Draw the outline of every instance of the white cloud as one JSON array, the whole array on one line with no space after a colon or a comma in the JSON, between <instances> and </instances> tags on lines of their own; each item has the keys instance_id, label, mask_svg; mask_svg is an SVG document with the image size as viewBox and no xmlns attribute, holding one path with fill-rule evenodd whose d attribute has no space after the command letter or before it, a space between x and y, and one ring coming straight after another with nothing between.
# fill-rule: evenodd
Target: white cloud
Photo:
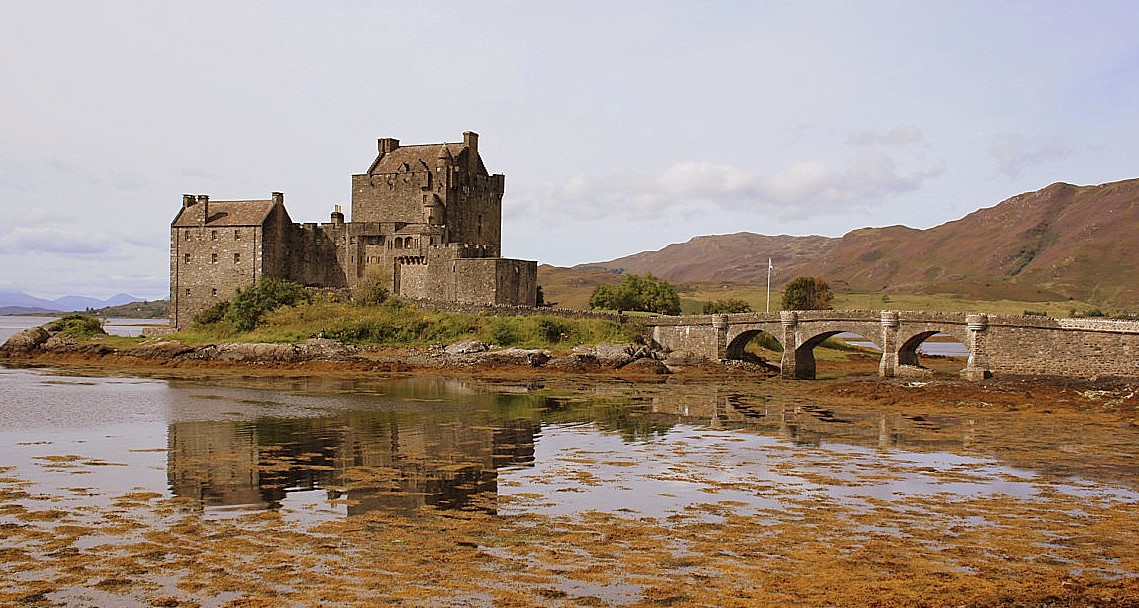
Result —
<instances>
[{"instance_id":1,"label":"white cloud","mask_svg":"<svg viewBox=\"0 0 1139 608\"><path fill-rule=\"evenodd\" d=\"M1062 139L1057 137L1050 138L1040 137L1030 138L1020 134L1006 133L996 135L990 150L997 163L997 168L999 172L1010 177L1018 177L1024 169L1028 167L1067 157L1072 151Z\"/></svg>"},{"instance_id":2,"label":"white cloud","mask_svg":"<svg viewBox=\"0 0 1139 608\"><path fill-rule=\"evenodd\" d=\"M674 164L655 177L636 175L574 176L561 185L534 190L524 188L508 198L508 215L536 214L585 220L602 219L654 219L672 212L687 214L717 209L730 212L763 213L780 218L802 218L839 213L851 205L875 206L896 195L920 189L924 182L942 173L942 164L928 164L903 171L895 158L880 150L861 150L843 166L834 166L818 161L807 161L793 164L768 174L751 171L732 165L698 161L686 161Z\"/></svg>"},{"instance_id":3,"label":"white cloud","mask_svg":"<svg viewBox=\"0 0 1139 608\"><path fill-rule=\"evenodd\" d=\"M861 132L850 135L847 141L851 146L870 146L874 145L889 146L903 146L921 143L923 136L921 130L913 125L898 125L885 134L879 134L871 132Z\"/></svg>"}]
</instances>

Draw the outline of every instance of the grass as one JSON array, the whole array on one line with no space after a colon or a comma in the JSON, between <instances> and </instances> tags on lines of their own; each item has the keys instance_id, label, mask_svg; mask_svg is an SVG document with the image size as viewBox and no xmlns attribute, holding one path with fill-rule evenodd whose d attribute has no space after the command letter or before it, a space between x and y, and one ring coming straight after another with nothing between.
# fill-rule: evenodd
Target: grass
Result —
<instances>
[{"instance_id":1,"label":"grass","mask_svg":"<svg viewBox=\"0 0 1139 608\"><path fill-rule=\"evenodd\" d=\"M249 332L238 333L225 323L200 326L180 332L172 337L191 343L207 343L221 341L260 342L298 342L319 335L358 346L422 345L446 344L466 339L476 339L499 346L534 348L567 348L579 344L594 344L602 342L632 342L639 338L635 327L601 319L569 319L553 316L499 316L430 312L400 300L390 299L381 304L368 306L326 301L279 308L267 314L259 325Z\"/></svg>"}]
</instances>

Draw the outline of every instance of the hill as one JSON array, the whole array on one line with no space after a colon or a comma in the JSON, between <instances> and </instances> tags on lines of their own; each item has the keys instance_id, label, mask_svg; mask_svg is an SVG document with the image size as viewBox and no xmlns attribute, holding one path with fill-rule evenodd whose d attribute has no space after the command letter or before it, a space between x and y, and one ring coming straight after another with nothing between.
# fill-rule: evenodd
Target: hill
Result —
<instances>
[{"instance_id":1,"label":"hill","mask_svg":"<svg viewBox=\"0 0 1139 608\"><path fill-rule=\"evenodd\" d=\"M1139 306L1139 244L1139 178L1094 186L1076 186L1058 182L1038 191L1021 194L951 222L924 231L902 226L857 229L837 239L824 237L765 236L746 233L700 237L656 251L575 267L602 270L652 273L672 281L764 283L769 256L777 269L772 282L778 287L800 274L824 277L838 291L932 294L951 294L972 299L1038 301L1071 299L1116 307Z\"/></svg>"}]
</instances>

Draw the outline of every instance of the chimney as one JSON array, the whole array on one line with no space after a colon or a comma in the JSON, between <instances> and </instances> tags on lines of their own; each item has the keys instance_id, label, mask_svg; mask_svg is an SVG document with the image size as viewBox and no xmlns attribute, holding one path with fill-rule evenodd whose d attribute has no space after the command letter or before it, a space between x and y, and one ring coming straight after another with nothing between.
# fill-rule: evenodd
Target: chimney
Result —
<instances>
[{"instance_id":1,"label":"chimney","mask_svg":"<svg viewBox=\"0 0 1139 608\"><path fill-rule=\"evenodd\" d=\"M336 204L338 205L334 205L334 209L331 215L331 223L335 225L342 225L344 222L344 215L341 209L341 205Z\"/></svg>"},{"instance_id":2,"label":"chimney","mask_svg":"<svg viewBox=\"0 0 1139 608\"><path fill-rule=\"evenodd\" d=\"M200 194L196 196L197 203L202 205L202 212L201 216L202 220L202 226L209 222L209 210L208 205L209 199L209 195L205 194Z\"/></svg>"},{"instance_id":3,"label":"chimney","mask_svg":"<svg viewBox=\"0 0 1139 608\"><path fill-rule=\"evenodd\" d=\"M272 192L271 197L274 204L284 204L284 197L283 193L279 192Z\"/></svg>"},{"instance_id":4,"label":"chimney","mask_svg":"<svg viewBox=\"0 0 1139 608\"><path fill-rule=\"evenodd\" d=\"M188 194L183 194L182 199L183 209L187 208L195 203L195 199L194 195Z\"/></svg>"},{"instance_id":5,"label":"chimney","mask_svg":"<svg viewBox=\"0 0 1139 608\"><path fill-rule=\"evenodd\" d=\"M400 143L398 139L390 138L382 138L378 140L378 150L381 155L386 154L400 147Z\"/></svg>"},{"instance_id":6,"label":"chimney","mask_svg":"<svg viewBox=\"0 0 1139 608\"><path fill-rule=\"evenodd\" d=\"M463 140L464 144L470 152L472 160L478 157L478 134L472 131L467 131L463 133Z\"/></svg>"}]
</instances>

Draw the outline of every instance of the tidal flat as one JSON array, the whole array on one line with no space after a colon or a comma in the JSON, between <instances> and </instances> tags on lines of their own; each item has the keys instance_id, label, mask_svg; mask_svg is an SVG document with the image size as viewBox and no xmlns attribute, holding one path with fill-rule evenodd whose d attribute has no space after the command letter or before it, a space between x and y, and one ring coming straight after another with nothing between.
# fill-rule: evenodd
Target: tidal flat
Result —
<instances>
[{"instance_id":1,"label":"tidal flat","mask_svg":"<svg viewBox=\"0 0 1139 608\"><path fill-rule=\"evenodd\" d=\"M881 380L856 374L818 381L791 381L732 374L637 381L620 378L483 374L374 377L204 371L169 377L0 367L0 604L20 606L958 606L1139 606L1139 385L1007 379L986 382Z\"/></svg>"}]
</instances>

